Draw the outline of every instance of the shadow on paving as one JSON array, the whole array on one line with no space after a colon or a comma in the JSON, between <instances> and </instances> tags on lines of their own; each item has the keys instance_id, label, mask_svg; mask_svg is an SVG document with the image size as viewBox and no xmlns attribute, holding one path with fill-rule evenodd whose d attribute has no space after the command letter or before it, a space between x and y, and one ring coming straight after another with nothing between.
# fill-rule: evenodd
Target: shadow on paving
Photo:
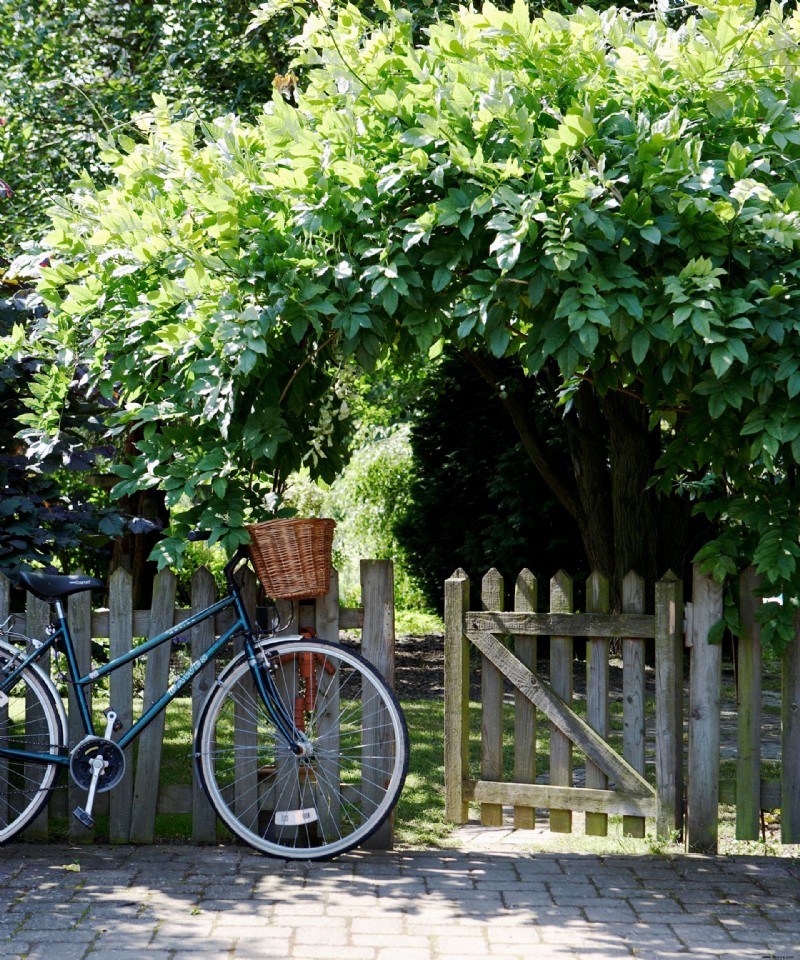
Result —
<instances>
[{"instance_id":1,"label":"shadow on paving","mask_svg":"<svg viewBox=\"0 0 800 960\"><path fill-rule=\"evenodd\" d=\"M425 850L390 853L357 852L328 863L291 863L268 859L239 846L88 847L16 844L0 850L0 958L73 960L204 957L376 960L423 960L436 957L571 958L606 960L635 957L645 960L696 957L742 960L800 958L800 864L794 859L605 856L553 853L535 854Z\"/></svg>"}]
</instances>

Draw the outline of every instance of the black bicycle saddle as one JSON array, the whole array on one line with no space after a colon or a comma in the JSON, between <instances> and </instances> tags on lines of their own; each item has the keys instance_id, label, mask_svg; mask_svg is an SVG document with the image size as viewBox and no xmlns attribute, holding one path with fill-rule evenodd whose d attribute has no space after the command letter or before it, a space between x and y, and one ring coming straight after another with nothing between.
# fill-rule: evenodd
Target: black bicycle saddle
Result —
<instances>
[{"instance_id":1,"label":"black bicycle saddle","mask_svg":"<svg viewBox=\"0 0 800 960\"><path fill-rule=\"evenodd\" d=\"M105 588L105 584L99 579L80 574L66 575L54 575L28 571L19 574L19 583L41 600L52 602L63 597L87 590L100 590Z\"/></svg>"}]
</instances>

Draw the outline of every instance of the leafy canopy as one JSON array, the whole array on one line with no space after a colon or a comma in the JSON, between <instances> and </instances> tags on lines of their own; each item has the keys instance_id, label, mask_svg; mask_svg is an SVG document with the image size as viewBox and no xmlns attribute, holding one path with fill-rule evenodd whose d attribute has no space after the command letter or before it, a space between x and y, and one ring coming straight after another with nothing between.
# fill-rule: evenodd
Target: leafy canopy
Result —
<instances>
[{"instance_id":1,"label":"leafy canopy","mask_svg":"<svg viewBox=\"0 0 800 960\"><path fill-rule=\"evenodd\" d=\"M272 76L285 66L279 51L283 45L279 28L245 36L245 29L250 17L251 0L12 0L3 4L0 20L0 174L14 194L10 203L0 204L0 254L14 258L14 244L31 239L46 220L46 210L54 196L64 192L81 170L88 169L96 180L105 180L109 171L97 150L96 133L129 132L130 114L150 107L152 91L160 92L205 117L224 109L249 110L270 98Z\"/></svg>"},{"instance_id":2,"label":"leafy canopy","mask_svg":"<svg viewBox=\"0 0 800 960\"><path fill-rule=\"evenodd\" d=\"M734 572L742 556L752 556L772 591L800 597L800 522L795 477L800 456L800 345L798 341L800 169L800 15L775 4L761 16L748 4L710 0L682 24L614 9L532 17L521 0L510 10L460 8L415 44L407 13L381 0L385 21L372 23L352 5L309 13L295 47L306 78L299 89L284 89L252 124L229 115L207 124L178 118L164 97L138 121L141 137L120 136L103 147L116 179L105 188L84 180L54 217L50 240L56 256L43 291L53 312L37 331L39 350L49 350L65 379L82 362L104 394L122 398L116 430L139 430L137 456L119 467L119 492L158 483L174 503L185 496L200 504L191 518L238 528L255 502L242 492L245 475L289 468L337 449L339 419L335 386L342 357L373 369L392 350L401 356L436 350L445 341L515 359L529 374L553 365L567 401L577 382L632 394L673 432L656 479L661 489L684 487L721 521L722 534L698 556L717 577ZM46 436L58 429L57 403L42 402L33 413ZM167 541L164 559L176 556L176 541Z\"/></svg>"}]
</instances>

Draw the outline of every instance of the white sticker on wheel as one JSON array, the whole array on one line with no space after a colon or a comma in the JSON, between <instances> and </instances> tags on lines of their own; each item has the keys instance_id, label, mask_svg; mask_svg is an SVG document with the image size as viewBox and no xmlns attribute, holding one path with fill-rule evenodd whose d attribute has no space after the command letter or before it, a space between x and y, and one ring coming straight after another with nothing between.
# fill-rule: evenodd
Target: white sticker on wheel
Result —
<instances>
[{"instance_id":1,"label":"white sticker on wheel","mask_svg":"<svg viewBox=\"0 0 800 960\"><path fill-rule=\"evenodd\" d=\"M306 808L297 810L277 811L275 814L275 821L278 826L298 826L316 821L318 818L315 808Z\"/></svg>"}]
</instances>

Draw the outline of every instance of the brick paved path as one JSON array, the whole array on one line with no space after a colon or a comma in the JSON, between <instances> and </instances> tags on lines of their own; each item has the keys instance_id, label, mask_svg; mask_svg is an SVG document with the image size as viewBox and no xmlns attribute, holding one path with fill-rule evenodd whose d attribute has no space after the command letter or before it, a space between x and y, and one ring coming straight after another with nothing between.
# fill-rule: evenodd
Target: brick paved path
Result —
<instances>
[{"instance_id":1,"label":"brick paved path","mask_svg":"<svg viewBox=\"0 0 800 960\"><path fill-rule=\"evenodd\" d=\"M351 854L329 864L289 864L268 859L242 848L181 845L133 848L20 845L0 849L0 957L30 960L182 960L193 958L287 958L291 960L426 960L479 957L509 960L591 960L696 958L733 960L800 959L800 862L787 858L674 858L447 851Z\"/></svg>"}]
</instances>

